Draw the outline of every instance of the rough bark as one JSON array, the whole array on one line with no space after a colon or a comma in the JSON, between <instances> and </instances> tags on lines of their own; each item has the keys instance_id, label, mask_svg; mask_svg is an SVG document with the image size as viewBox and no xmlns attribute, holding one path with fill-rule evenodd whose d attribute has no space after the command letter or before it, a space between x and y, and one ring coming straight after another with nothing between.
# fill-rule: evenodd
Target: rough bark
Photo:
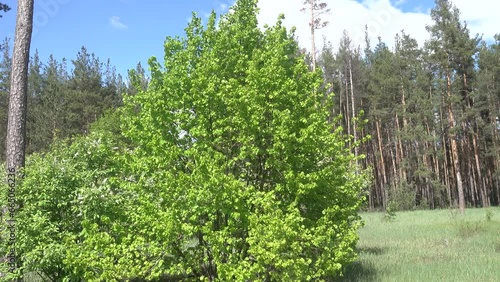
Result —
<instances>
[{"instance_id":1,"label":"rough bark","mask_svg":"<svg viewBox=\"0 0 500 282\"><path fill-rule=\"evenodd\" d=\"M454 126L455 128L456 123L451 103L448 103L448 119L450 131L449 136L451 147L454 172L455 172L456 182L458 194L458 202L460 213L464 213L465 209L465 199L462 180L460 169L458 152L458 148L456 140L456 135L453 131ZM449 73L447 73L447 93L448 97L451 97L451 78Z\"/></svg>"},{"instance_id":2,"label":"rough bark","mask_svg":"<svg viewBox=\"0 0 500 282\"><path fill-rule=\"evenodd\" d=\"M6 142L7 183L9 184L9 202L12 196L15 204L15 192L17 181L22 178L22 169L25 163L26 129L27 95L28 65L32 31L33 25L33 16L34 0L18 0L18 6L14 46L12 60L11 84L9 96L8 119ZM15 248L11 248L8 255L9 267L9 271L13 271L17 266ZM13 207L9 206L9 219L12 225L10 229L15 230L15 211L18 206L14 205ZM15 242L8 242L15 247Z\"/></svg>"},{"instance_id":3,"label":"rough bark","mask_svg":"<svg viewBox=\"0 0 500 282\"><path fill-rule=\"evenodd\" d=\"M12 65L11 86L9 100L8 119L6 151L7 155L7 167L16 169L24 167L25 159L26 126L27 88L28 65L33 23L33 10L34 0L18 0L18 7L15 38L12 60Z\"/></svg>"}]
</instances>

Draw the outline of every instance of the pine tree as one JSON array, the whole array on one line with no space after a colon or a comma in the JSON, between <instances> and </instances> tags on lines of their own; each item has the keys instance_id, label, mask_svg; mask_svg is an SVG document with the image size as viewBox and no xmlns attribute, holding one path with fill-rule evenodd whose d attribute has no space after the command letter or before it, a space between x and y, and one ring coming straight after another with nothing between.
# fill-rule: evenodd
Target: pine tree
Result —
<instances>
[{"instance_id":1,"label":"pine tree","mask_svg":"<svg viewBox=\"0 0 500 282\"><path fill-rule=\"evenodd\" d=\"M42 98L43 100L43 83L42 70L43 66L39 58L38 51L35 51L35 53L31 59L29 64L28 83L28 94L27 101L29 110L27 114L27 145L26 152L28 154L48 148L48 137L50 137L50 131L48 125L49 120L45 114L46 108L43 107Z\"/></svg>"},{"instance_id":2,"label":"pine tree","mask_svg":"<svg viewBox=\"0 0 500 282\"><path fill-rule=\"evenodd\" d=\"M306 6L300 10L304 12L307 10L309 11L309 23L311 38L311 53L312 69L315 70L316 68L316 48L315 35L315 31L328 25L328 21L324 21L324 20L320 18L321 15L329 13L331 9L327 8L327 4L323 2L319 2L318 0L305 0L302 4Z\"/></svg>"},{"instance_id":3,"label":"pine tree","mask_svg":"<svg viewBox=\"0 0 500 282\"><path fill-rule=\"evenodd\" d=\"M438 75L438 83L442 84L440 91L442 91L446 110L446 117L448 121L447 129L448 137L446 141L450 144L450 148L448 157L451 161L453 169L454 181L454 185L458 193L458 205L461 212L463 213L465 209L465 198L462 174L459 156L459 144L457 144L457 135L460 125L457 121L457 109L456 105L460 101L455 89L453 89L454 75L454 54L455 46L458 34L461 28L459 20L459 11L447 0L435 0L436 7L431 10L431 16L434 22L433 26L427 26L427 30L430 32L431 38L428 42L428 48L432 53L430 58L434 62Z\"/></svg>"},{"instance_id":4,"label":"pine tree","mask_svg":"<svg viewBox=\"0 0 500 282\"><path fill-rule=\"evenodd\" d=\"M8 12L11 8L6 4L0 2L0 12ZM3 15L0 14L0 19Z\"/></svg>"},{"instance_id":5,"label":"pine tree","mask_svg":"<svg viewBox=\"0 0 500 282\"><path fill-rule=\"evenodd\" d=\"M10 54L10 41L7 37L0 46L0 50L2 51L2 58L0 62L0 161L5 161L6 154L6 146L5 148L6 140L7 127L8 115L7 117L8 110L8 106L10 83L11 68L12 60Z\"/></svg>"},{"instance_id":6,"label":"pine tree","mask_svg":"<svg viewBox=\"0 0 500 282\"><path fill-rule=\"evenodd\" d=\"M43 79L43 92L40 99L40 108L43 109L43 113L46 126L46 134L48 135L45 139L45 147L48 147L54 140L70 137L73 131L67 124L68 114L68 109L67 104L70 99L68 85L68 75L66 72L65 60L61 64L50 54L48 61L44 66L42 75Z\"/></svg>"},{"instance_id":7,"label":"pine tree","mask_svg":"<svg viewBox=\"0 0 500 282\"><path fill-rule=\"evenodd\" d=\"M479 54L478 64L479 70L477 76L478 84L478 88L474 96L475 105L478 112L480 133L481 139L480 143L483 144L484 152L484 168L485 166L484 180L486 185L489 189L491 204L496 205L500 204L500 109L500 34L496 34L494 43L488 46L483 41Z\"/></svg>"},{"instance_id":8,"label":"pine tree","mask_svg":"<svg viewBox=\"0 0 500 282\"><path fill-rule=\"evenodd\" d=\"M68 83L70 99L66 103L67 111L66 122L66 126L72 130L68 135L83 134L88 134L91 124L99 119L108 108L121 103L121 97L117 94L116 83L116 74L108 61L105 71L103 71L103 65L94 53L90 54L84 46L78 53L76 59L72 60L73 70Z\"/></svg>"},{"instance_id":9,"label":"pine tree","mask_svg":"<svg viewBox=\"0 0 500 282\"><path fill-rule=\"evenodd\" d=\"M321 55L318 60L319 65L322 70L324 79L325 95L323 103L328 103L327 99L332 99L331 103L331 107L330 111L329 120L332 123L335 117L340 114L339 107L338 99L338 95L332 95L335 93L334 90L335 85L338 85L337 76L338 78L338 72L335 63L335 57L333 47L331 42L325 42L323 48Z\"/></svg>"},{"instance_id":10,"label":"pine tree","mask_svg":"<svg viewBox=\"0 0 500 282\"><path fill-rule=\"evenodd\" d=\"M146 91L149 83L149 80L146 74L145 70L142 66L140 62L136 65L136 68L134 69L129 70L128 74L127 85L126 94L129 95L134 95L138 93L140 91Z\"/></svg>"},{"instance_id":11,"label":"pine tree","mask_svg":"<svg viewBox=\"0 0 500 282\"><path fill-rule=\"evenodd\" d=\"M110 59L109 58L104 66L102 87L100 91L100 95L103 100L101 104L102 111L112 108L116 108L122 105L122 94L125 94L123 80L122 82L121 76L117 75L115 67L111 65Z\"/></svg>"}]
</instances>

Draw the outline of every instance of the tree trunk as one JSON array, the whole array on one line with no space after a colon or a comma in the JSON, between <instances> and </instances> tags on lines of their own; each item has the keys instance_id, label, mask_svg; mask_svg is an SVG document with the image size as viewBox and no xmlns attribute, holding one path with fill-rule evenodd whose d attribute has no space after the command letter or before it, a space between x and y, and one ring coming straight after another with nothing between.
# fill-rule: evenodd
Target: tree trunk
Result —
<instances>
[{"instance_id":1,"label":"tree trunk","mask_svg":"<svg viewBox=\"0 0 500 282\"><path fill-rule=\"evenodd\" d=\"M453 131L456 124L452 108L451 102L448 102L448 113L449 131L450 129L449 137L451 145L452 157L453 166L455 174L458 194L458 201L460 213L464 213L465 209L465 200L462 179L461 175L459 162L458 149L456 139L456 135ZM447 73L447 93L448 97L451 97L451 80L450 73Z\"/></svg>"},{"instance_id":2,"label":"tree trunk","mask_svg":"<svg viewBox=\"0 0 500 282\"><path fill-rule=\"evenodd\" d=\"M12 61L11 87L10 92L8 118L7 141L7 168L20 168L24 167L25 159L26 114L27 98L27 82L29 53L31 41L33 18L33 10L34 0L18 0L18 7L15 40Z\"/></svg>"},{"instance_id":3,"label":"tree trunk","mask_svg":"<svg viewBox=\"0 0 500 282\"><path fill-rule=\"evenodd\" d=\"M352 71L352 60L353 59L349 58L349 70L351 99L351 106L352 122L353 132L354 142L356 145L357 141L356 120L355 113L355 106L354 89ZM358 155L358 146L355 146L354 151L356 158ZM357 165L357 161L356 159L356 163Z\"/></svg>"},{"instance_id":4,"label":"tree trunk","mask_svg":"<svg viewBox=\"0 0 500 282\"><path fill-rule=\"evenodd\" d=\"M11 86L9 98L8 119L6 145L7 182L9 185L9 203L11 199L15 202L15 197L16 181L22 177L21 169L24 167L25 161L26 131L27 90L28 67L29 55L33 24L33 14L34 0L18 0L18 7L16 25L15 39L12 60ZM17 266L15 251L13 247L8 256L10 271L13 271ZM15 230L15 222L14 218L17 205L9 206L9 216L13 223L8 229Z\"/></svg>"},{"instance_id":5,"label":"tree trunk","mask_svg":"<svg viewBox=\"0 0 500 282\"><path fill-rule=\"evenodd\" d=\"M397 113L395 115L396 132L395 136L396 140L395 142L396 152L396 159L399 175L398 173L399 182L407 183L406 182L406 173L404 168L402 164L403 163L404 155L402 142L400 136L398 136L401 131L401 129L399 123L399 117Z\"/></svg>"},{"instance_id":6,"label":"tree trunk","mask_svg":"<svg viewBox=\"0 0 500 282\"><path fill-rule=\"evenodd\" d=\"M315 38L315 33L314 14L314 0L309 0L310 6L310 22L311 40L311 44L312 50L311 48L312 67L313 72L316 68L316 57Z\"/></svg>"},{"instance_id":7,"label":"tree trunk","mask_svg":"<svg viewBox=\"0 0 500 282\"><path fill-rule=\"evenodd\" d=\"M382 202L383 208L386 208L387 201L386 188L387 182L388 182L386 173L386 168L382 144L382 139L380 127L380 122L381 121L377 120L376 125L378 149L380 156L380 164L379 168L382 176L380 189L382 197Z\"/></svg>"},{"instance_id":8,"label":"tree trunk","mask_svg":"<svg viewBox=\"0 0 500 282\"><path fill-rule=\"evenodd\" d=\"M349 96L349 88L347 66L344 66L344 75L345 95L345 114L344 114L346 121L347 129L347 133L350 137L351 133L351 120L349 112L350 108L349 101L350 97Z\"/></svg>"}]
</instances>

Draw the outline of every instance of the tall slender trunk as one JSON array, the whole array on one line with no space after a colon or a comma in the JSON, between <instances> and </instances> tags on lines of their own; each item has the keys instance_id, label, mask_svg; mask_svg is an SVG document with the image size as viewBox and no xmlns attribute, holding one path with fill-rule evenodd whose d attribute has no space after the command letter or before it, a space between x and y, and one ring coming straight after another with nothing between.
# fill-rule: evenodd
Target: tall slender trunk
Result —
<instances>
[{"instance_id":1,"label":"tall slender trunk","mask_svg":"<svg viewBox=\"0 0 500 282\"><path fill-rule=\"evenodd\" d=\"M481 196L481 199L482 207L488 207L489 205L489 199L487 195L486 186L485 180L482 175L479 157L477 139L477 133L474 133L472 140L474 153L475 167L477 175L478 184Z\"/></svg>"},{"instance_id":2,"label":"tall slender trunk","mask_svg":"<svg viewBox=\"0 0 500 282\"><path fill-rule=\"evenodd\" d=\"M316 68L316 55L315 38L315 34L314 15L314 0L309 0L310 6L310 24L311 40L312 66L313 72Z\"/></svg>"},{"instance_id":3,"label":"tall slender trunk","mask_svg":"<svg viewBox=\"0 0 500 282\"><path fill-rule=\"evenodd\" d=\"M399 137L397 133L395 137L396 139L395 143L396 147L396 157L399 175L398 174L400 181L406 182L406 173L403 167L402 162L404 157L403 148L402 142L400 137ZM397 132L401 132L401 129L399 123L399 117L397 113L396 113L395 117L395 121Z\"/></svg>"},{"instance_id":4,"label":"tall slender trunk","mask_svg":"<svg viewBox=\"0 0 500 282\"><path fill-rule=\"evenodd\" d=\"M460 213L464 213L465 209L465 200L462 179L459 162L458 152L458 148L456 140L456 135L454 132L454 128L456 124L452 107L451 102L448 102L448 111L449 133L449 139L451 144L452 158L453 166L455 175L458 194L458 201ZM447 82L447 95L449 98L452 96L451 89L451 76L448 70L446 74Z\"/></svg>"},{"instance_id":5,"label":"tall slender trunk","mask_svg":"<svg viewBox=\"0 0 500 282\"><path fill-rule=\"evenodd\" d=\"M354 142L356 145L357 141L357 138L355 110L355 106L354 89L353 79L352 70L352 60L353 59L349 58L349 71L351 99L351 106L352 122L353 132ZM358 148L359 147L355 146L354 151L356 158L358 155ZM357 159L356 162L357 164Z\"/></svg>"},{"instance_id":6,"label":"tall slender trunk","mask_svg":"<svg viewBox=\"0 0 500 282\"><path fill-rule=\"evenodd\" d=\"M481 202L483 207L489 206L489 199L486 192L487 188L484 180L482 176L478 150L478 144L477 123L474 117L473 124L472 144L474 156L476 174L476 178L475 178L481 198ZM468 88L467 76L465 71L462 76L464 88L467 92ZM468 97L466 97L467 101L467 106L472 109L473 106Z\"/></svg>"},{"instance_id":7,"label":"tall slender trunk","mask_svg":"<svg viewBox=\"0 0 500 282\"><path fill-rule=\"evenodd\" d=\"M475 172L473 167L472 166L468 166L469 174L469 182L468 186L470 191L472 204L473 207L476 207L479 201L479 195L477 184L475 180L476 178Z\"/></svg>"},{"instance_id":8,"label":"tall slender trunk","mask_svg":"<svg viewBox=\"0 0 500 282\"><path fill-rule=\"evenodd\" d=\"M447 190L448 200L450 206L454 203L453 194L451 189L450 178L450 167L449 160L451 160L450 151L449 153L444 124L444 116L445 98L446 97L442 96L440 110L440 115L441 137L441 141L442 145L441 148L443 155L443 167L442 172L443 174L444 184Z\"/></svg>"},{"instance_id":9,"label":"tall slender trunk","mask_svg":"<svg viewBox=\"0 0 500 282\"><path fill-rule=\"evenodd\" d=\"M26 125L27 89L28 65L33 22L33 10L34 0L19 0L16 24L16 30L12 61L11 86L9 100L7 138L7 168L19 168L24 167L25 159Z\"/></svg>"},{"instance_id":10,"label":"tall slender trunk","mask_svg":"<svg viewBox=\"0 0 500 282\"><path fill-rule=\"evenodd\" d=\"M8 206L9 216L9 230L16 230L15 221L15 214L18 207L16 199L16 184L19 179L23 177L22 169L25 164L26 130L27 100L28 74L28 65L33 23L33 14L34 0L18 0L16 26L14 46L12 60L12 65L8 115L8 120L6 142L6 161L8 190L9 203L15 203ZM7 257L9 269L13 271L17 268L17 260L15 250L15 236L10 235L9 244L13 248L8 251Z\"/></svg>"},{"instance_id":11,"label":"tall slender trunk","mask_svg":"<svg viewBox=\"0 0 500 282\"><path fill-rule=\"evenodd\" d=\"M495 171L500 170L500 157L497 157L493 159L493 168L491 168L491 171L493 171L491 178L491 182L493 183L493 187L496 187L496 197L497 195L496 202L498 204L500 204L500 176L493 176ZM492 130L493 142L495 149L499 149L500 141L499 131L495 129L497 128L496 122L496 118L495 116L492 120Z\"/></svg>"},{"instance_id":12,"label":"tall slender trunk","mask_svg":"<svg viewBox=\"0 0 500 282\"><path fill-rule=\"evenodd\" d=\"M408 126L408 121L406 115L406 104L404 87L405 86L401 85L402 99L401 99L403 111L402 115L403 125L402 131L406 131L406 130ZM401 140L401 138L399 138L399 144L400 148L401 160L405 159L405 155L406 149ZM406 180L407 182L407 173L406 168L402 167L402 176L405 182ZM398 126L399 128L399 123ZM411 152L406 152L409 153Z\"/></svg>"},{"instance_id":13,"label":"tall slender trunk","mask_svg":"<svg viewBox=\"0 0 500 282\"><path fill-rule=\"evenodd\" d=\"M345 99L345 113L346 123L348 131L348 135L351 135L351 120L349 112L349 101L350 97L349 92L349 88L347 76L348 76L346 68L346 66L344 66L344 73Z\"/></svg>"},{"instance_id":14,"label":"tall slender trunk","mask_svg":"<svg viewBox=\"0 0 500 282\"><path fill-rule=\"evenodd\" d=\"M382 140L380 126L380 121L378 118L376 121L376 128L378 145L378 149L380 157L380 164L379 169L381 173L382 177L381 190L383 207L385 208L387 203L386 186L387 182L386 167L383 150L382 144Z\"/></svg>"}]
</instances>

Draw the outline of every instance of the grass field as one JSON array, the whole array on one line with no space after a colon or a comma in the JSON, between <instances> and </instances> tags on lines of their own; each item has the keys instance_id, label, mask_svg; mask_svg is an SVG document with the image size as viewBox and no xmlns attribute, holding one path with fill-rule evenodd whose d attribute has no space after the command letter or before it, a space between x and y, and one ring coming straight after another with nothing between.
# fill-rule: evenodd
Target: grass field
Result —
<instances>
[{"instance_id":1,"label":"grass field","mask_svg":"<svg viewBox=\"0 0 500 282\"><path fill-rule=\"evenodd\" d=\"M357 262L347 267L344 278L338 281L452 281L456 282L479 281L500 281L500 208L490 208L486 209L467 209L464 215L458 214L456 210L443 210L398 212L391 220L386 217L384 213L361 213L366 225L359 230L360 240L358 244L359 257Z\"/></svg>"}]
</instances>

